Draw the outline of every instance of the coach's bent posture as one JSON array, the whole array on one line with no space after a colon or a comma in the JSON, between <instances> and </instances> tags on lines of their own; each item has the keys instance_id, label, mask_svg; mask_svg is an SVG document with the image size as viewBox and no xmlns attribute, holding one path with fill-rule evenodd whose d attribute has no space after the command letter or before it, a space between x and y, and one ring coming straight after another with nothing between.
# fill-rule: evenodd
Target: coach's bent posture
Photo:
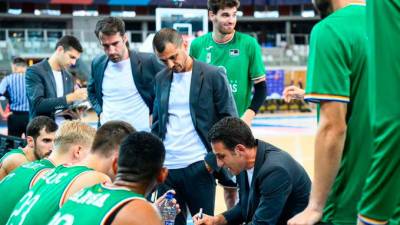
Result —
<instances>
[{"instance_id":1,"label":"coach's bent posture","mask_svg":"<svg viewBox=\"0 0 400 225\"><path fill-rule=\"evenodd\" d=\"M213 150L217 157L218 166L223 166L228 168L233 174L237 175L237 180L239 187L239 202L231 209L222 214L213 217L203 214L203 218L199 218L198 214L192 217L196 225L222 225L226 224L233 225L242 223L256 225L286 225L289 218L301 211L307 206L310 191L311 183L309 178L302 166L297 163L289 154L265 142L254 138L249 127L241 119L229 117L223 119L214 125L209 133L209 137Z\"/></svg>"},{"instance_id":2,"label":"coach's bent posture","mask_svg":"<svg viewBox=\"0 0 400 225\"><path fill-rule=\"evenodd\" d=\"M176 191L176 198L181 208L183 213L178 214L175 225L186 224L186 204L193 216L202 207L207 214L214 213L215 181L213 175L207 172L204 159L207 154L206 163L216 170L216 160L211 151L211 147L207 139L207 133L216 122L227 116L237 116L235 104L223 69L212 66L192 59L187 53L187 43L183 41L181 36L174 29L161 29L155 36L153 40L153 46L157 56L168 67L158 73L156 77L155 96L152 131L163 140L166 150L165 166L169 169L169 176L158 192L162 193L172 188Z\"/></svg>"}]
</instances>

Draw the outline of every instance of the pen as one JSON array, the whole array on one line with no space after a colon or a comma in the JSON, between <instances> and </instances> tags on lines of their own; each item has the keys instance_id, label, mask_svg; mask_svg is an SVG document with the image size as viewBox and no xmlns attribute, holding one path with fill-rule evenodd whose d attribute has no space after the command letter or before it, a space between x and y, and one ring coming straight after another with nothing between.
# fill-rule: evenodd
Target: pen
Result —
<instances>
[{"instance_id":1,"label":"pen","mask_svg":"<svg viewBox=\"0 0 400 225\"><path fill-rule=\"evenodd\" d=\"M203 210L204 209L200 208L199 213L199 219L202 219L203 217Z\"/></svg>"}]
</instances>

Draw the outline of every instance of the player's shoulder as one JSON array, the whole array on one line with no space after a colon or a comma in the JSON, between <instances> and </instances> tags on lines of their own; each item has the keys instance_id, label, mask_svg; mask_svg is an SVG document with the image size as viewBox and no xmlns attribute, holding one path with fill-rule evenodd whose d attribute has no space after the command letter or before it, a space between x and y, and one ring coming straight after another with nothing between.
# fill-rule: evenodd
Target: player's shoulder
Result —
<instances>
[{"instance_id":1,"label":"player's shoulder","mask_svg":"<svg viewBox=\"0 0 400 225\"><path fill-rule=\"evenodd\" d=\"M203 35L196 38L191 42L191 46L193 46L202 45L212 39L209 38L212 38L212 33L210 32L208 33Z\"/></svg>"},{"instance_id":2,"label":"player's shoulder","mask_svg":"<svg viewBox=\"0 0 400 225\"><path fill-rule=\"evenodd\" d=\"M112 224L117 225L126 225L124 224L136 225L143 224L143 220L147 222L146 224L161 225L162 223L161 217L154 205L150 203L144 199L134 199L125 205L119 212L115 218Z\"/></svg>"},{"instance_id":3,"label":"player's shoulder","mask_svg":"<svg viewBox=\"0 0 400 225\"><path fill-rule=\"evenodd\" d=\"M257 43L257 41L255 37L251 36L251 35L236 31L235 34L235 38L242 43L249 43L254 44L252 43Z\"/></svg>"},{"instance_id":4,"label":"player's shoulder","mask_svg":"<svg viewBox=\"0 0 400 225\"><path fill-rule=\"evenodd\" d=\"M25 155L17 153L14 153L7 156L2 160L1 167L5 169L9 172L14 169L18 167L22 164L27 163L28 161L25 156Z\"/></svg>"},{"instance_id":5,"label":"player's shoulder","mask_svg":"<svg viewBox=\"0 0 400 225\"><path fill-rule=\"evenodd\" d=\"M214 65L208 64L199 60L194 59L194 62L199 69L203 71L206 76L210 74L212 75L222 69L220 66L216 66Z\"/></svg>"}]
</instances>

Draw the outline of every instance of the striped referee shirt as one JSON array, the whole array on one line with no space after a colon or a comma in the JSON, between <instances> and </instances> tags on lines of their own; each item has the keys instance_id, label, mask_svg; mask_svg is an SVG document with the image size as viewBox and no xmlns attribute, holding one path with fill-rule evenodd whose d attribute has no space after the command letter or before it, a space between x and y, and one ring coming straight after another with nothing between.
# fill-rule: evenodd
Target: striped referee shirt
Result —
<instances>
[{"instance_id":1,"label":"striped referee shirt","mask_svg":"<svg viewBox=\"0 0 400 225\"><path fill-rule=\"evenodd\" d=\"M25 74L17 73L13 73L3 78L3 79L0 84L0 94L3 95L8 91L10 97L9 102L10 100L10 107L11 111L20 111L29 112L29 106L28 99L26 95Z\"/></svg>"}]
</instances>

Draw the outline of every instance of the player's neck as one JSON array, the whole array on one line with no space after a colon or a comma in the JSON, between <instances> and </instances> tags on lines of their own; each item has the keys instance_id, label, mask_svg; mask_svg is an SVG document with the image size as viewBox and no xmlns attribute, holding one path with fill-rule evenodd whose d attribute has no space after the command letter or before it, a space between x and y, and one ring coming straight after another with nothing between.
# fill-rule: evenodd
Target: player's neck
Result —
<instances>
[{"instance_id":1,"label":"player's neck","mask_svg":"<svg viewBox=\"0 0 400 225\"><path fill-rule=\"evenodd\" d=\"M232 40L235 33L235 31L232 31L234 32L228 34L224 34L220 32L215 29L212 34L212 36L213 40L217 43L221 43L220 44L226 43Z\"/></svg>"},{"instance_id":2,"label":"player's neck","mask_svg":"<svg viewBox=\"0 0 400 225\"><path fill-rule=\"evenodd\" d=\"M55 166L58 166L69 162L69 160L64 158L66 157L62 155L60 155L56 152L53 149L53 152L49 155L48 160L52 162Z\"/></svg>"},{"instance_id":3,"label":"player's neck","mask_svg":"<svg viewBox=\"0 0 400 225\"><path fill-rule=\"evenodd\" d=\"M337 0L339 1L334 1L332 2L333 10L335 11L345 7L349 5L365 5L365 0Z\"/></svg>"},{"instance_id":4,"label":"player's neck","mask_svg":"<svg viewBox=\"0 0 400 225\"><path fill-rule=\"evenodd\" d=\"M120 187L123 187L128 189L138 194L145 195L146 193L146 189L143 184L132 182L125 181L117 178L113 183L113 185Z\"/></svg>"},{"instance_id":5,"label":"player's neck","mask_svg":"<svg viewBox=\"0 0 400 225\"><path fill-rule=\"evenodd\" d=\"M57 71L61 71L61 67L60 66L57 62L55 52L48 60L48 62L52 70Z\"/></svg>"},{"instance_id":6,"label":"player's neck","mask_svg":"<svg viewBox=\"0 0 400 225\"><path fill-rule=\"evenodd\" d=\"M257 151L257 147L255 147L245 150L247 151L246 160L247 161L246 165L246 169L249 169L254 168L256 159Z\"/></svg>"},{"instance_id":7,"label":"player's neck","mask_svg":"<svg viewBox=\"0 0 400 225\"><path fill-rule=\"evenodd\" d=\"M28 146L27 146L22 149L24 153L26 158L31 162L39 159L37 158L36 157L34 153L34 149Z\"/></svg>"}]
</instances>

